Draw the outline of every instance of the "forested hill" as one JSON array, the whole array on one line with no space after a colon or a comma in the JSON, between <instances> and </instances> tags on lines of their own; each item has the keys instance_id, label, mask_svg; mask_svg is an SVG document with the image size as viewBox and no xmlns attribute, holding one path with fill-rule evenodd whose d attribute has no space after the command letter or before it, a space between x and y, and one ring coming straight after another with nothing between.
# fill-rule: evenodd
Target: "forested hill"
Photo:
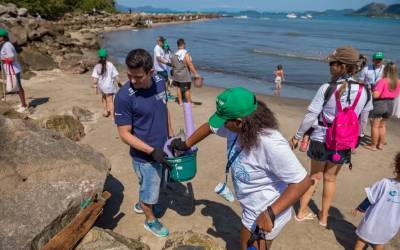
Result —
<instances>
[{"instance_id":1,"label":"forested hill","mask_svg":"<svg viewBox=\"0 0 400 250\"><path fill-rule=\"evenodd\" d=\"M99 11L104 10L108 12L115 12L115 0L0 0L0 4L14 3L20 8L24 8L28 9L29 14L34 15L38 14L44 18L51 19L56 19L69 12L90 12L94 10Z\"/></svg>"}]
</instances>

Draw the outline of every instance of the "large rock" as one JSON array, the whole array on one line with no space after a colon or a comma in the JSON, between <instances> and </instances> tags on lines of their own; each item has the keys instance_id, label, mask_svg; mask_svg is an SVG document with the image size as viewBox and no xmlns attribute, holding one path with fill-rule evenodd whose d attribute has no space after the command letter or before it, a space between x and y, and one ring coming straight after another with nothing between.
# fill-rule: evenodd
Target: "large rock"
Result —
<instances>
[{"instance_id":1,"label":"large rock","mask_svg":"<svg viewBox=\"0 0 400 250\"><path fill-rule=\"evenodd\" d=\"M19 46L25 45L27 43L28 39L28 33L26 29L22 26L16 25L17 26L13 26L10 30L10 34L11 40L16 42Z\"/></svg>"},{"instance_id":2,"label":"large rock","mask_svg":"<svg viewBox=\"0 0 400 250\"><path fill-rule=\"evenodd\" d=\"M151 250L148 246L138 240L127 238L108 229L107 230L95 227L89 231L87 235L86 235L75 249L76 250L100 250L98 249L105 250Z\"/></svg>"},{"instance_id":3,"label":"large rock","mask_svg":"<svg viewBox=\"0 0 400 250\"><path fill-rule=\"evenodd\" d=\"M43 128L52 129L58 132L64 136L72 140L79 141L85 135L84 128L84 127L80 121L69 115L56 115L43 119L40 123Z\"/></svg>"},{"instance_id":4,"label":"large rock","mask_svg":"<svg viewBox=\"0 0 400 250\"><path fill-rule=\"evenodd\" d=\"M17 11L17 15L21 17L26 17L28 14L28 10L25 8L19 8Z\"/></svg>"},{"instance_id":5,"label":"large rock","mask_svg":"<svg viewBox=\"0 0 400 250\"><path fill-rule=\"evenodd\" d=\"M37 50L34 50L30 48L24 48L24 49L20 55L21 61L22 61L27 65L28 65L31 70L50 70L55 69L56 65L52 57L46 54L38 52Z\"/></svg>"},{"instance_id":6,"label":"large rock","mask_svg":"<svg viewBox=\"0 0 400 250\"><path fill-rule=\"evenodd\" d=\"M111 167L109 161L100 153L88 146L81 146L68 139L61 137L56 133L39 127L32 122L21 120L11 120L0 116L0 208L0 249L4 250L27 249L39 249L75 217L80 210L80 204L88 198L101 193L107 176Z\"/></svg>"},{"instance_id":7,"label":"large rock","mask_svg":"<svg viewBox=\"0 0 400 250\"><path fill-rule=\"evenodd\" d=\"M23 113L16 112L8 103L4 101L0 101L0 115L6 116L7 117L11 119L26 119L27 117L27 115ZM3 84L0 84L0 90L3 91ZM1 96L3 97L3 92L1 92ZM1 165L0 167L0 173L1 171Z\"/></svg>"},{"instance_id":8,"label":"large rock","mask_svg":"<svg viewBox=\"0 0 400 250\"><path fill-rule=\"evenodd\" d=\"M6 6L6 8L7 12L10 16L15 17L18 15L18 9L16 5L12 3L8 3Z\"/></svg>"},{"instance_id":9,"label":"large rock","mask_svg":"<svg viewBox=\"0 0 400 250\"><path fill-rule=\"evenodd\" d=\"M197 250L223 250L222 246L221 248L210 236L199 234L192 231L187 232L176 232L169 236L164 246L163 250Z\"/></svg>"},{"instance_id":10,"label":"large rock","mask_svg":"<svg viewBox=\"0 0 400 250\"><path fill-rule=\"evenodd\" d=\"M2 15L7 13L7 7L3 5L0 5L0 16L2 16Z\"/></svg>"},{"instance_id":11,"label":"large rock","mask_svg":"<svg viewBox=\"0 0 400 250\"><path fill-rule=\"evenodd\" d=\"M76 106L74 106L72 110L72 112L74 116L77 120L85 122L92 121L94 116L94 113L89 110Z\"/></svg>"}]
</instances>

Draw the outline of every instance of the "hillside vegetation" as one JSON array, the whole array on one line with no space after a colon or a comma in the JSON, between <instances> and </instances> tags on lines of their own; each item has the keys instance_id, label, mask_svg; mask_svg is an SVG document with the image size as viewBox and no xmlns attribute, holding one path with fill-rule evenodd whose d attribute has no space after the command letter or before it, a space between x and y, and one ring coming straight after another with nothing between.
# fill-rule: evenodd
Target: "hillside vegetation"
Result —
<instances>
[{"instance_id":1,"label":"hillside vegetation","mask_svg":"<svg viewBox=\"0 0 400 250\"><path fill-rule=\"evenodd\" d=\"M27 8L29 13L32 15L40 14L42 17L50 19L55 19L59 17L68 12L86 12L93 11L93 9L100 10L104 10L110 12L115 12L115 0L0 0L0 4L12 3L16 4L19 8Z\"/></svg>"}]
</instances>

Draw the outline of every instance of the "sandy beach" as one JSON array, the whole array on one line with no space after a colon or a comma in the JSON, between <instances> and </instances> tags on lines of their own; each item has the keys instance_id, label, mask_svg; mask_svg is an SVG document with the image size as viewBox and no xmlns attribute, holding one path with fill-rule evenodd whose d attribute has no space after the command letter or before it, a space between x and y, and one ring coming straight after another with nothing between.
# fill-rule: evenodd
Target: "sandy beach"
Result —
<instances>
[{"instance_id":1,"label":"sandy beach","mask_svg":"<svg viewBox=\"0 0 400 250\"><path fill-rule=\"evenodd\" d=\"M105 188L113 194L106 206L103 214L97 222L97 226L104 227L131 238L139 238L153 249L162 249L166 239L159 239L147 232L143 227L144 216L135 214L132 209L133 205L138 199L138 186L137 179L131 165L131 159L128 153L128 146L121 142L112 119L102 117L102 106L99 97L91 86L90 73L79 75L72 75L55 70L37 72L37 76L23 82L28 100L33 107L31 117L37 120L50 115L72 113L72 107L77 106L88 109L96 114L93 121L84 123L86 135L80 143L89 145L103 153L112 162L112 169ZM166 210L161 218L162 222L173 232L190 230L213 237L223 247L230 250L238 249L241 209L237 201L231 204L223 200L213 191L216 184L223 180L226 157L226 147L224 139L211 135L208 139L199 144L197 176L191 182L194 199L186 192L187 184L172 184L161 192L160 203ZM351 249L356 239L354 231L362 217L353 218L350 214L350 210L356 207L365 197L364 188L385 177L393 177L391 165L392 159L400 144L399 120L388 122L388 144L383 151L371 152L359 147L353 158L353 171L344 166L338 177L336 198L330 212L329 229L322 228L316 220L299 223L293 220L288 224L273 244L273 249ZM308 101L268 96L257 96L262 100L274 111L278 118L281 132L286 138L290 138L295 132L306 109ZM194 119L197 127L205 122L215 109L215 97L222 89L206 86L200 89L193 89L193 101L202 103L193 107ZM183 109L173 102L169 102L175 132L184 127ZM313 209L320 207L322 186L319 186L314 197ZM400 249L400 235L387 244L386 249ZM305 168L309 169L310 162L304 153L295 152ZM9 101L17 105L17 96L7 96ZM121 73L122 79L126 80L125 73Z\"/></svg>"}]
</instances>

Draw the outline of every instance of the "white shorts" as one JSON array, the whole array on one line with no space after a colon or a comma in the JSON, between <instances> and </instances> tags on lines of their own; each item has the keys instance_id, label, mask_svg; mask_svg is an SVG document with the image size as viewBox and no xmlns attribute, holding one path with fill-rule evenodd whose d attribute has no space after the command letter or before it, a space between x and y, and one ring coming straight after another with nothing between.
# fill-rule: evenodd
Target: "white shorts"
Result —
<instances>
[{"instance_id":1,"label":"white shorts","mask_svg":"<svg viewBox=\"0 0 400 250\"><path fill-rule=\"evenodd\" d=\"M275 79L275 83L278 84L280 84L282 82L282 78L279 76L278 75Z\"/></svg>"},{"instance_id":2,"label":"white shorts","mask_svg":"<svg viewBox=\"0 0 400 250\"><path fill-rule=\"evenodd\" d=\"M280 214L276 218L274 227L270 233L265 233L265 240L272 240L276 238L280 233L284 227L290 220L292 216L291 207L290 208L286 210ZM245 220L242 216L242 223L249 231L254 232L255 228L256 227L255 220L251 222L249 220Z\"/></svg>"}]
</instances>

